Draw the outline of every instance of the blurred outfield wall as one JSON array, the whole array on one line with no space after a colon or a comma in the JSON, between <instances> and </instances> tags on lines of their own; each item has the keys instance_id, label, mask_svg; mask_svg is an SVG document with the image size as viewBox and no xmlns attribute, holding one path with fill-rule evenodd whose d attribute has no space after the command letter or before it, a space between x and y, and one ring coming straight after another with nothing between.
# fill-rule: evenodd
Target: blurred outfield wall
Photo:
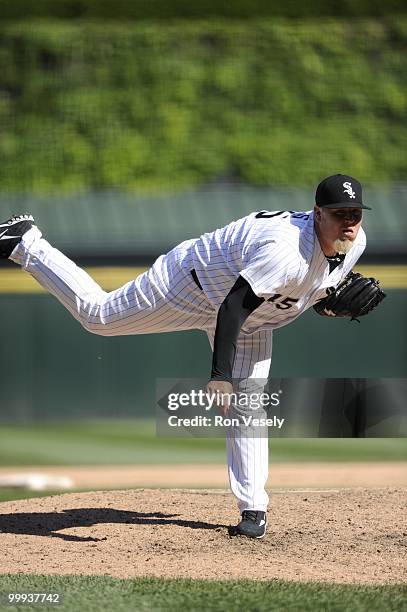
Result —
<instances>
[{"instance_id":1,"label":"blurred outfield wall","mask_svg":"<svg viewBox=\"0 0 407 612\"><path fill-rule=\"evenodd\" d=\"M315 185L304 188L288 186L265 186L241 185L220 181L197 189L157 195L125 193L112 190L88 192L81 194L59 194L44 196L28 194L0 194L0 208L5 219L16 211L29 210L34 216L45 237L55 246L81 263L104 265L124 264L128 266L151 263L157 256L168 251L186 239L197 237L256 211L267 210L273 211L286 210L306 211L312 209L314 203ZM363 226L367 234L368 246L361 261L367 263L383 264L392 262L405 263L407 252L406 246L407 224L406 206L407 198L407 183L364 185L364 202L373 209L364 213ZM0 274L0 291L6 290Z\"/></svg>"},{"instance_id":2,"label":"blurred outfield wall","mask_svg":"<svg viewBox=\"0 0 407 612\"><path fill-rule=\"evenodd\" d=\"M196 331L112 338L99 337L88 333L52 298L45 295L2 295L0 301L0 317L3 322L1 348L1 378L2 384L0 421L27 422L46 420L85 419L92 417L120 417L155 416L155 391L157 378L209 378L211 355L205 333ZM379 309L358 323L319 317L312 309L292 324L275 332L271 376L275 378L301 377L320 378L401 378L407 375L407 353L406 290L389 290L387 299Z\"/></svg>"}]
</instances>

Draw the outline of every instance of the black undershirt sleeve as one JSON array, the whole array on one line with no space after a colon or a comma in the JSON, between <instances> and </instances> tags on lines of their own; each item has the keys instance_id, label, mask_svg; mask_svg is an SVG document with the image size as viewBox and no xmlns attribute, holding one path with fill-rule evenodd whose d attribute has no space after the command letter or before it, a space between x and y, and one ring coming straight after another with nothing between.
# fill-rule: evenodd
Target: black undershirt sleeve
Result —
<instances>
[{"instance_id":1,"label":"black undershirt sleeve","mask_svg":"<svg viewBox=\"0 0 407 612\"><path fill-rule=\"evenodd\" d=\"M250 284L240 275L221 305L218 312L214 341L214 347L211 376L211 380L227 381L231 383L233 366L236 350L236 343L241 327L250 314L264 301L264 298L259 298L253 291Z\"/></svg>"}]
</instances>

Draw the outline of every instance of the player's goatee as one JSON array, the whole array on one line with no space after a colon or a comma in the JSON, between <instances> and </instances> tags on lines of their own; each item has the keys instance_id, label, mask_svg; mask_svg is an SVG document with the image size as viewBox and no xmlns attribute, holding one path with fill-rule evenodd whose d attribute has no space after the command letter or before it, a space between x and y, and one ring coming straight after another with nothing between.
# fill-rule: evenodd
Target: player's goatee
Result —
<instances>
[{"instance_id":1,"label":"player's goatee","mask_svg":"<svg viewBox=\"0 0 407 612\"><path fill-rule=\"evenodd\" d=\"M333 246L336 251L341 254L345 254L349 252L352 248L354 243L351 241L347 239L341 240L342 239L338 239L334 241Z\"/></svg>"}]
</instances>

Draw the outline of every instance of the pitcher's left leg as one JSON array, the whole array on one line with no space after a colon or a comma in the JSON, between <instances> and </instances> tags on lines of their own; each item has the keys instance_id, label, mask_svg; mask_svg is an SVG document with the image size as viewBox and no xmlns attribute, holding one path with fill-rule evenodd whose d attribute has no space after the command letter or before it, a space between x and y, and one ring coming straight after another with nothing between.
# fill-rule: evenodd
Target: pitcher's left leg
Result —
<instances>
[{"instance_id":1,"label":"pitcher's left leg","mask_svg":"<svg viewBox=\"0 0 407 612\"><path fill-rule=\"evenodd\" d=\"M263 392L268 380L271 361L272 343L272 332L268 330L259 332L246 336L241 333L238 340L233 373L233 377L236 382L236 390L241 394L245 394L249 401L247 405L231 405L229 417L239 419L240 425L231 427L228 433L227 440L228 463L230 486L237 499L240 513L249 510L266 512L269 499L265 489L268 476L268 432L267 427L244 427L242 417L251 415L255 418L267 419L267 413L263 406L259 406L256 401Z\"/></svg>"},{"instance_id":2,"label":"pitcher's left leg","mask_svg":"<svg viewBox=\"0 0 407 612\"><path fill-rule=\"evenodd\" d=\"M227 453L230 487L237 500L240 513L266 513L269 499L265 489L268 476L268 434L267 427L258 427L252 428L244 426L243 418L251 415L255 418L267 418L267 413L263 407L255 408L249 405L232 405L226 417L239 420L239 426L233 426L229 428L227 436ZM247 394L248 399L255 398L264 391L264 387L267 383L271 363L272 341L272 334L271 330L257 332L251 335L240 334L238 339L233 372L236 393ZM262 516L250 514L249 519L254 518L255 522L262 522ZM209 341L213 344L213 332L208 332ZM260 537L255 535L251 537Z\"/></svg>"}]
</instances>

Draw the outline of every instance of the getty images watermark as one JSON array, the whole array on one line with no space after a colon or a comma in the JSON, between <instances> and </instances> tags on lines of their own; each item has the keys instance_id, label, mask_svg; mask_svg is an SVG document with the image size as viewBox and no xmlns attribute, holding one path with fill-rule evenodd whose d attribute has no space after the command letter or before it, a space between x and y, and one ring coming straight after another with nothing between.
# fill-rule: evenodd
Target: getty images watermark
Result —
<instances>
[{"instance_id":1,"label":"getty images watermark","mask_svg":"<svg viewBox=\"0 0 407 612\"><path fill-rule=\"evenodd\" d=\"M191 380L175 381L161 380L157 382L157 434L162 436L183 437L187 436L202 437L223 437L231 434L242 436L259 437L268 436L268 428L274 428L280 431L284 424L285 420L279 413L280 404L282 391L270 393L263 390L264 383L250 378L249 382L234 381L234 392L226 394L217 393L213 394L206 392L206 381L195 381ZM229 410L223 415L221 408L226 402L229 406Z\"/></svg>"}]
</instances>

